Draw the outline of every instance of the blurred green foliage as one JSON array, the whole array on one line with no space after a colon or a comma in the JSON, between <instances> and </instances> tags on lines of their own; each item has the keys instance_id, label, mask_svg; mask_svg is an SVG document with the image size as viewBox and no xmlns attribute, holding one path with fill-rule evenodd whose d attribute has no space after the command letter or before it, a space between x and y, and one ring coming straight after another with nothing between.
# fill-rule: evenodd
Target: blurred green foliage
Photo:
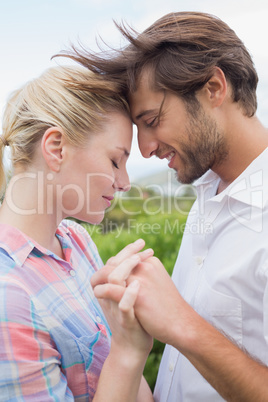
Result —
<instances>
[{"instance_id":1,"label":"blurred green foliage","mask_svg":"<svg viewBox=\"0 0 268 402\"><path fill-rule=\"evenodd\" d=\"M136 198L133 194L128 197L121 197L115 200L114 203L107 212L103 221L100 225L95 226L83 223L97 246L101 257L104 263L112 256L118 253L123 247L139 238L143 238L146 243L146 248L153 248L155 255L161 260L169 274L171 275L181 242L184 228L189 210L194 200L193 196L188 198L184 197L175 199L171 197L165 197L146 192L143 197ZM158 370L164 347L164 345L155 339L153 348L148 358L144 371L144 375L152 390L154 389Z\"/></svg>"}]
</instances>

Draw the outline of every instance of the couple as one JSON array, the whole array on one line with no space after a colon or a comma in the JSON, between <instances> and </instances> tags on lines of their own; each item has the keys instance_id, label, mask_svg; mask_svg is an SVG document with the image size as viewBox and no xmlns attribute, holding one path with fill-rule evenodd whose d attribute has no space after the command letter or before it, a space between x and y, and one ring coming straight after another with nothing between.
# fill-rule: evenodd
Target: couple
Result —
<instances>
[{"instance_id":1,"label":"couple","mask_svg":"<svg viewBox=\"0 0 268 402\"><path fill-rule=\"evenodd\" d=\"M121 31L131 44L109 57L76 51L64 54L82 64L84 68L64 67L51 69L13 94L9 100L4 116L1 151L7 144L11 150L14 173L7 187L0 211L1 306L0 379L1 400L65 401L69 400L120 401L264 401L268 399L268 313L267 268L268 194L267 159L268 133L256 117L256 90L258 78L248 51L233 31L218 18L202 13L185 12L166 15L138 36L121 27ZM126 247L103 266L95 246L87 233L76 222L63 219L69 216L95 224L100 223L115 191L127 191L129 187L126 165L132 138L131 120L137 125L140 150L144 157L156 156L167 159L182 183L196 182L198 198L188 217L188 228L202 220L212 225L212 233L185 233L172 279L150 249L142 251L145 243L140 239ZM145 362L152 345L152 336L167 344L160 367L154 398L142 375ZM4 184L2 165L0 175L2 188ZM88 174L91 178L89 192L87 186Z\"/></svg>"}]
</instances>

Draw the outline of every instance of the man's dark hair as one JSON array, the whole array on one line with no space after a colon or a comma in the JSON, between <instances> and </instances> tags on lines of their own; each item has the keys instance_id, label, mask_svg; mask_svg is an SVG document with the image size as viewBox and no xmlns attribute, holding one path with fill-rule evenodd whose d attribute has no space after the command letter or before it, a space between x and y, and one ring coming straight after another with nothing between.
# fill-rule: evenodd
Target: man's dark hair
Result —
<instances>
[{"instance_id":1,"label":"man's dark hair","mask_svg":"<svg viewBox=\"0 0 268 402\"><path fill-rule=\"evenodd\" d=\"M138 80L142 71L148 67L152 75L152 89L171 91L186 100L194 97L196 91L202 88L212 76L216 66L220 68L225 74L227 81L231 84L233 101L239 103L245 115L250 117L254 115L257 107L256 92L258 77L251 57L243 43L229 26L217 17L208 14L195 12L179 12L168 14L158 20L140 34L123 24L115 24L129 43L123 48L112 52L92 53L82 48L73 47L71 51L64 51L61 55L72 58L88 68L103 75L118 85L118 89L125 97L136 89Z\"/></svg>"}]
</instances>

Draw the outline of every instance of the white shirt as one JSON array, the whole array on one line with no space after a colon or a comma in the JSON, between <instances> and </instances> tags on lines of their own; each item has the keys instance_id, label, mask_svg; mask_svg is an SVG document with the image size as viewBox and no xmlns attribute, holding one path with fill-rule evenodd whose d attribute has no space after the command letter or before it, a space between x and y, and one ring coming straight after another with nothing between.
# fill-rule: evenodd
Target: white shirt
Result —
<instances>
[{"instance_id":1,"label":"white shirt","mask_svg":"<svg viewBox=\"0 0 268 402\"><path fill-rule=\"evenodd\" d=\"M268 268L268 147L227 189L215 196L220 178L210 170L196 183L197 199L188 218L180 251L173 273L173 280L183 297L201 316L233 338L237 344L246 348L248 352L268 364L268 288L267 284ZM164 352L159 371L154 396L156 402L175 402L180 401L191 402L215 402L223 400L183 355L167 344Z\"/></svg>"}]
</instances>

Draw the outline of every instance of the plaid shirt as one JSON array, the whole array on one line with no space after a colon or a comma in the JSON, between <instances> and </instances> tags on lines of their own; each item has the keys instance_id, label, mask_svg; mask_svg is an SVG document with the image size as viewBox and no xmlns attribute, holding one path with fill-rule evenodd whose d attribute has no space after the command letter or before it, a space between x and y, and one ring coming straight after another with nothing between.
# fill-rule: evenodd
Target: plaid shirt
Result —
<instances>
[{"instance_id":1,"label":"plaid shirt","mask_svg":"<svg viewBox=\"0 0 268 402\"><path fill-rule=\"evenodd\" d=\"M84 228L73 221L64 220L60 225L56 234L60 241L65 255L65 261L41 246L15 228L4 224L0 224L0 401L84 401L90 401L94 396L102 367L110 349L110 331L101 309L93 293L90 283L90 277L102 264L95 245Z\"/></svg>"}]
</instances>

